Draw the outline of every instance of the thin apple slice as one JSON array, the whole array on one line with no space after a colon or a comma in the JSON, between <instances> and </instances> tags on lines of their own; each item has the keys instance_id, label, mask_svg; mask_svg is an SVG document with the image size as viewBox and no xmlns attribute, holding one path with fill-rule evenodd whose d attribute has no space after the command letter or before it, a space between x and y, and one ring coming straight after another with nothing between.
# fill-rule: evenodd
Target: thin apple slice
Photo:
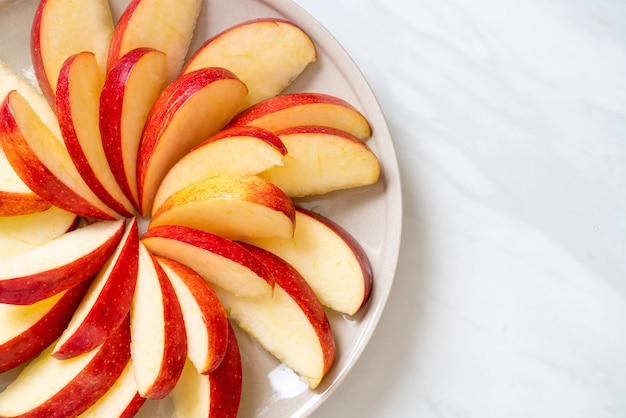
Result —
<instances>
[{"instance_id":1,"label":"thin apple slice","mask_svg":"<svg viewBox=\"0 0 626 418\"><path fill-rule=\"evenodd\" d=\"M53 205L30 190L13 169L8 161L4 152L0 148L0 217L24 215L44 211L50 208Z\"/></svg>"},{"instance_id":2,"label":"thin apple slice","mask_svg":"<svg viewBox=\"0 0 626 418\"><path fill-rule=\"evenodd\" d=\"M295 211L292 201L284 192L270 182L257 176L219 175L196 182L175 193L166 200L153 215L149 228L153 228L164 225L179 225L207 231L234 240L264 237L292 237L295 225Z\"/></svg>"},{"instance_id":3,"label":"thin apple slice","mask_svg":"<svg viewBox=\"0 0 626 418\"><path fill-rule=\"evenodd\" d=\"M213 289L198 273L186 266L172 259L161 257L155 257L168 277L175 291L181 306L186 329L188 352L187 357L192 362L199 373L205 374L213 371L220 364L226 353L228 341L228 322L225 311Z\"/></svg>"},{"instance_id":4,"label":"thin apple slice","mask_svg":"<svg viewBox=\"0 0 626 418\"><path fill-rule=\"evenodd\" d=\"M188 227L172 226L164 226L148 230L141 240L153 254L171 258L191 268L209 282L228 290L234 294L251 297L263 294L270 295L275 282L273 276L266 266L239 244L220 236Z\"/></svg>"},{"instance_id":5,"label":"thin apple slice","mask_svg":"<svg viewBox=\"0 0 626 418\"><path fill-rule=\"evenodd\" d=\"M364 142L351 134L334 128L319 126L299 126L276 132L288 149L288 154L284 159L284 165L270 168L259 175L281 188L289 197L300 197L327 193L333 191L373 184L377 182L380 176L380 165L376 156Z\"/></svg>"},{"instance_id":6,"label":"thin apple slice","mask_svg":"<svg viewBox=\"0 0 626 418\"><path fill-rule=\"evenodd\" d=\"M221 68L206 68L183 75L167 87L158 98L149 115L144 129L139 149L137 166L138 196L143 216L150 214L154 196L161 181L171 167L184 155L194 147L223 128L240 108L247 93L247 87L231 72Z\"/></svg>"},{"instance_id":7,"label":"thin apple slice","mask_svg":"<svg viewBox=\"0 0 626 418\"><path fill-rule=\"evenodd\" d=\"M246 332L258 341L262 346L295 372L313 389L317 387L334 362L336 354L336 347L330 324L322 306L311 288L296 269L279 257L261 248L246 244L241 244L264 263L273 272L276 282L273 295L250 298L241 298L221 289L215 288L230 318Z\"/></svg>"},{"instance_id":8,"label":"thin apple slice","mask_svg":"<svg viewBox=\"0 0 626 418\"><path fill-rule=\"evenodd\" d=\"M139 244L139 271L134 295L131 307L131 349L135 378L139 394L144 398L161 399L168 395L176 384L182 372L187 355L187 340L182 311L175 292L164 271L143 244Z\"/></svg>"},{"instance_id":9,"label":"thin apple slice","mask_svg":"<svg viewBox=\"0 0 626 418\"><path fill-rule=\"evenodd\" d=\"M80 356L67 360L58 360L51 356L52 346L45 350L23 369L19 375L0 395L0 416L4 417L31 416L29 417L63 418L80 414L103 396L116 381L130 360L130 337L128 321L125 321L105 343L93 350Z\"/></svg>"},{"instance_id":10,"label":"thin apple slice","mask_svg":"<svg viewBox=\"0 0 626 418\"><path fill-rule=\"evenodd\" d=\"M8 160L15 171L26 185L35 193L53 204L81 216L112 220L120 217L118 214L101 201L86 184L75 167L67 150L62 142L57 139L41 120L21 94L14 89L0 105L0 141Z\"/></svg>"},{"instance_id":11,"label":"thin apple slice","mask_svg":"<svg viewBox=\"0 0 626 418\"><path fill-rule=\"evenodd\" d=\"M69 324L57 342L52 355L59 359L67 359L88 352L104 342L122 322L129 313L137 278L138 262L138 248L139 242L137 222L135 218L127 224L123 237L116 249L96 275L87 294L78 307Z\"/></svg>"},{"instance_id":12,"label":"thin apple slice","mask_svg":"<svg viewBox=\"0 0 626 418\"><path fill-rule=\"evenodd\" d=\"M55 106L55 97L58 75L63 64L69 56L85 51L93 52L100 66L101 75L105 74L107 56L111 39L114 29L114 25L108 0L42 0L37 8L31 28L31 56L36 76L42 91L52 108Z\"/></svg>"},{"instance_id":13,"label":"thin apple slice","mask_svg":"<svg viewBox=\"0 0 626 418\"><path fill-rule=\"evenodd\" d=\"M74 287L31 305L18 305L0 304L0 350L0 373L16 367L30 360L55 341L61 334L69 322L76 308L89 287L89 281L85 281Z\"/></svg>"},{"instance_id":14,"label":"thin apple slice","mask_svg":"<svg viewBox=\"0 0 626 418\"><path fill-rule=\"evenodd\" d=\"M56 238L73 229L77 225L78 217L74 214L53 206L46 211L25 215L0 218L0 260L5 259L44 244Z\"/></svg>"},{"instance_id":15,"label":"thin apple slice","mask_svg":"<svg viewBox=\"0 0 626 418\"><path fill-rule=\"evenodd\" d=\"M116 63L108 74L100 98L100 128L103 148L114 176L126 196L139 209L137 190L137 158L140 140L149 112L165 86L166 77L165 56L163 52L148 48L138 48L127 53Z\"/></svg>"},{"instance_id":16,"label":"thin apple slice","mask_svg":"<svg viewBox=\"0 0 626 418\"><path fill-rule=\"evenodd\" d=\"M200 180L218 175L238 174L243 175L255 175L272 167L282 165L283 156L287 153L287 149L277 136L267 130L255 127L242 126L221 131L204 141L179 160L169 171L161 183L156 194L153 205L153 213L163 202L175 192Z\"/></svg>"},{"instance_id":17,"label":"thin apple slice","mask_svg":"<svg viewBox=\"0 0 626 418\"><path fill-rule=\"evenodd\" d=\"M350 315L356 314L369 300L373 283L373 272L368 258L362 246L348 231L326 217L309 210L296 208L296 227L294 237L290 239L262 239L250 240L249 243L267 250L279 256L292 265L305 279L315 292L322 304L336 311Z\"/></svg>"},{"instance_id":18,"label":"thin apple slice","mask_svg":"<svg viewBox=\"0 0 626 418\"><path fill-rule=\"evenodd\" d=\"M244 104L245 108L277 95L293 82L304 70L307 66L316 60L316 49L312 40L301 28L289 21L273 18L261 18L243 22L225 30L206 41L193 55L184 67L183 72L188 72L207 67L222 67L232 71L248 86L248 96Z\"/></svg>"},{"instance_id":19,"label":"thin apple slice","mask_svg":"<svg viewBox=\"0 0 626 418\"><path fill-rule=\"evenodd\" d=\"M168 82L172 82L178 75L182 67L184 58L187 54L202 5L203 0L132 0L128 5L117 23L110 46L108 57L108 65L109 71L123 55L132 50L141 47L150 47L164 52L167 57L167 76Z\"/></svg>"},{"instance_id":20,"label":"thin apple slice","mask_svg":"<svg viewBox=\"0 0 626 418\"><path fill-rule=\"evenodd\" d=\"M239 410L242 388L242 363L238 343L233 329L229 322L228 345L226 355L216 370L208 374L199 374L191 362L187 362L178 384L171 393L174 406L177 416L182 417L227 418L236 418Z\"/></svg>"},{"instance_id":21,"label":"thin apple slice","mask_svg":"<svg viewBox=\"0 0 626 418\"><path fill-rule=\"evenodd\" d=\"M331 127L348 132L362 140L369 138L373 132L367 118L352 105L342 98L322 93L292 93L277 96L263 101L243 111L229 123L228 127L246 125L262 127L274 132L296 126L315 125Z\"/></svg>"},{"instance_id":22,"label":"thin apple slice","mask_svg":"<svg viewBox=\"0 0 626 418\"><path fill-rule=\"evenodd\" d=\"M21 304L31 304L50 297L87 279L101 268L119 243L124 231L124 221L102 221L67 233L47 243L0 261L0 303Z\"/></svg>"},{"instance_id":23,"label":"thin apple slice","mask_svg":"<svg viewBox=\"0 0 626 418\"><path fill-rule=\"evenodd\" d=\"M100 94L104 85L104 80L94 54L90 52L83 52L71 56L67 59L61 68L58 80L56 96L56 103L57 113L62 134L67 149L80 175L90 188L101 200L118 213L129 218L135 214L135 209L123 192L116 180L105 154L100 133Z\"/></svg>"}]
</instances>

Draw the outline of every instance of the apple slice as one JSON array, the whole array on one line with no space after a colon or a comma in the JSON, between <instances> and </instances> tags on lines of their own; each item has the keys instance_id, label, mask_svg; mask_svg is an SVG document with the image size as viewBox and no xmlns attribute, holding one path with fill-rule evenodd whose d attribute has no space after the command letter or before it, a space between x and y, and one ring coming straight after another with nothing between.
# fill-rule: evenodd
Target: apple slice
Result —
<instances>
[{"instance_id":1,"label":"apple slice","mask_svg":"<svg viewBox=\"0 0 626 418\"><path fill-rule=\"evenodd\" d=\"M93 350L80 356L67 360L58 360L51 356L52 346L45 350L23 369L19 375L0 395L0 416L5 417L29 416L33 417L62 418L79 415L105 394L123 372L130 358L130 339L128 321L125 321L105 343Z\"/></svg>"},{"instance_id":2,"label":"apple slice","mask_svg":"<svg viewBox=\"0 0 626 418\"><path fill-rule=\"evenodd\" d=\"M131 307L131 349L135 378L139 394L145 398L160 399L168 395L176 384L182 372L187 355L187 340L182 311L175 292L164 271L148 251L144 245L139 244L139 271L134 295Z\"/></svg>"},{"instance_id":3,"label":"apple slice","mask_svg":"<svg viewBox=\"0 0 626 418\"><path fill-rule=\"evenodd\" d=\"M145 245L153 254L171 258L191 268L199 274L206 280L238 295L251 297L263 294L267 295L271 294L274 283L273 275L262 263L239 244L217 235L191 228L176 226L164 226L148 230L142 240Z\"/></svg>"},{"instance_id":4,"label":"apple slice","mask_svg":"<svg viewBox=\"0 0 626 418\"><path fill-rule=\"evenodd\" d=\"M182 67L184 58L187 54L202 5L203 0L132 0L128 5L117 23L110 46L108 57L108 65L109 71L123 55L132 50L141 47L148 47L165 52L167 58L167 79L170 83L177 77Z\"/></svg>"},{"instance_id":5,"label":"apple slice","mask_svg":"<svg viewBox=\"0 0 626 418\"><path fill-rule=\"evenodd\" d=\"M29 250L57 238L73 229L77 225L78 217L74 214L53 206L49 209L45 211L26 215L7 217L0 217L0 260L6 259L12 256Z\"/></svg>"},{"instance_id":6,"label":"apple slice","mask_svg":"<svg viewBox=\"0 0 626 418\"><path fill-rule=\"evenodd\" d=\"M156 100L163 89L166 81L165 56L163 52L147 48L138 48L127 53L116 63L108 74L100 96L100 128L103 148L114 176L127 198L138 208L137 181L137 156L142 132L149 113Z\"/></svg>"},{"instance_id":7,"label":"apple slice","mask_svg":"<svg viewBox=\"0 0 626 418\"><path fill-rule=\"evenodd\" d=\"M179 160L169 171L161 183L156 194L153 205L153 212L169 197L175 192L197 181L220 174L228 174L255 175L272 167L282 165L282 158L287 153L287 149L277 136L267 130L255 127L242 126L221 131L204 141Z\"/></svg>"},{"instance_id":8,"label":"apple slice","mask_svg":"<svg viewBox=\"0 0 626 418\"><path fill-rule=\"evenodd\" d=\"M94 54L89 52L83 52L70 56L61 68L58 80L56 96L56 108L62 135L71 158L79 173L91 189L101 200L118 213L127 217L133 216L135 212L133 205L129 201L116 181L105 154L100 133L100 94L104 84L104 80Z\"/></svg>"},{"instance_id":9,"label":"apple slice","mask_svg":"<svg viewBox=\"0 0 626 418\"><path fill-rule=\"evenodd\" d=\"M249 240L251 244L265 249L279 256L292 265L305 279L315 292L322 304L336 311L350 315L356 314L367 302L371 293L373 282L373 272L368 258L363 248L349 232L328 218L309 210L296 208L296 227L294 237L290 239L263 239Z\"/></svg>"},{"instance_id":10,"label":"apple slice","mask_svg":"<svg viewBox=\"0 0 626 418\"><path fill-rule=\"evenodd\" d=\"M239 348L235 333L229 322L228 345L226 355L216 370L206 375L198 373L191 362L187 362L178 384L171 393L172 399L177 416L182 417L227 418L236 418L240 404L242 388L242 366Z\"/></svg>"},{"instance_id":11,"label":"apple slice","mask_svg":"<svg viewBox=\"0 0 626 418\"><path fill-rule=\"evenodd\" d=\"M18 305L0 304L0 350L0 373L4 372L20 365L33 358L56 340L61 334L70 320L74 311L89 287L90 281L85 281L74 287L31 305Z\"/></svg>"},{"instance_id":12,"label":"apple slice","mask_svg":"<svg viewBox=\"0 0 626 418\"><path fill-rule=\"evenodd\" d=\"M81 216L112 220L120 216L100 200L82 179L63 143L57 139L41 120L21 94L14 89L0 105L0 142L8 160L15 171L26 185L35 193L53 204Z\"/></svg>"},{"instance_id":13,"label":"apple slice","mask_svg":"<svg viewBox=\"0 0 626 418\"><path fill-rule=\"evenodd\" d=\"M122 238L115 251L96 275L87 294L78 307L69 324L58 341L52 354L55 358L65 359L77 356L93 349L104 342L122 322L129 312L134 292L137 277L138 261L138 248L139 242L137 222L135 218L128 223Z\"/></svg>"},{"instance_id":14,"label":"apple slice","mask_svg":"<svg viewBox=\"0 0 626 418\"><path fill-rule=\"evenodd\" d=\"M31 304L50 297L87 279L101 268L119 243L124 231L124 221L102 221L67 233L47 243L0 261L0 303L20 304Z\"/></svg>"},{"instance_id":15,"label":"apple slice","mask_svg":"<svg viewBox=\"0 0 626 418\"><path fill-rule=\"evenodd\" d=\"M170 168L185 154L194 147L223 128L240 108L247 93L247 87L231 72L221 68L206 68L183 75L167 87L158 98L149 115L144 129L139 149L137 167L138 197L142 212L145 216L151 213L152 202L159 184Z\"/></svg>"},{"instance_id":16,"label":"apple slice","mask_svg":"<svg viewBox=\"0 0 626 418\"><path fill-rule=\"evenodd\" d=\"M175 193L166 200L153 215L149 228L153 228L164 225L180 225L211 232L234 240L263 237L292 237L295 225L295 210L292 202L284 192L270 182L257 176L219 175L196 182Z\"/></svg>"},{"instance_id":17,"label":"apple slice","mask_svg":"<svg viewBox=\"0 0 626 418\"><path fill-rule=\"evenodd\" d=\"M273 18L261 18L243 22L225 30L206 41L193 55L184 67L183 72L188 72L207 67L220 67L229 69L248 86L248 96L244 104L245 108L277 95L302 73L307 66L316 60L316 48L309 36L300 28L289 21Z\"/></svg>"},{"instance_id":18,"label":"apple slice","mask_svg":"<svg viewBox=\"0 0 626 418\"><path fill-rule=\"evenodd\" d=\"M270 168L260 175L280 188L288 195L292 197L300 197L327 193L333 191L373 184L377 182L380 176L380 165L376 156L364 142L349 133L333 128L318 126L298 126L276 132L288 149L288 154L284 159L284 165Z\"/></svg>"},{"instance_id":19,"label":"apple slice","mask_svg":"<svg viewBox=\"0 0 626 418\"><path fill-rule=\"evenodd\" d=\"M372 133L370 124L363 114L345 100L331 95L320 93L293 93L277 96L260 102L242 112L229 123L228 127L246 125L262 127L274 132L296 126L315 125L331 127L348 132L362 140L370 137Z\"/></svg>"},{"instance_id":20,"label":"apple slice","mask_svg":"<svg viewBox=\"0 0 626 418\"><path fill-rule=\"evenodd\" d=\"M72 55L85 51L93 52L100 66L101 75L105 74L106 62L109 46L114 29L113 21L108 0L41 0L36 11L31 28L31 56L36 77L43 93L53 109L55 105L55 96L58 76L61 68L66 59Z\"/></svg>"},{"instance_id":21,"label":"apple slice","mask_svg":"<svg viewBox=\"0 0 626 418\"><path fill-rule=\"evenodd\" d=\"M221 289L215 288L230 318L246 332L254 338L266 349L300 376L313 390L317 387L334 362L336 351L335 343L330 324L322 306L311 288L296 269L279 257L261 248L246 244L241 244L264 263L274 274L276 282L273 295L250 298L239 297Z\"/></svg>"},{"instance_id":22,"label":"apple slice","mask_svg":"<svg viewBox=\"0 0 626 418\"><path fill-rule=\"evenodd\" d=\"M23 215L44 211L52 207L51 203L43 199L30 190L13 169L9 163L4 152L0 148L0 217Z\"/></svg>"},{"instance_id":23,"label":"apple slice","mask_svg":"<svg viewBox=\"0 0 626 418\"><path fill-rule=\"evenodd\" d=\"M188 352L187 357L195 366L197 371L203 374L211 372L220 364L226 352L228 341L228 322L225 311L213 289L199 274L188 267L172 259L161 257L156 257L169 279L175 291L181 306L186 329Z\"/></svg>"}]
</instances>

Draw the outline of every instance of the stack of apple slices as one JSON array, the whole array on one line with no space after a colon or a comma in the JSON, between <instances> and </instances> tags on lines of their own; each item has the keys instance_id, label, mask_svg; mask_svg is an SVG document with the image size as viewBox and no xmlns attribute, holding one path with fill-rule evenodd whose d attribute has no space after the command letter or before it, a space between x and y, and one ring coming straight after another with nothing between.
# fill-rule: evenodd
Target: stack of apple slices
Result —
<instances>
[{"instance_id":1,"label":"stack of apple slices","mask_svg":"<svg viewBox=\"0 0 626 418\"><path fill-rule=\"evenodd\" d=\"M132 0L115 24L107 0L42 0L35 14L31 34L32 59L41 92L0 62L0 323L0 373L24 365L18 376L0 395L0 416L133 416L148 399L161 399L171 394L178 416L236 417L242 390L242 364L231 320L315 389L333 365L337 348L325 307L352 316L367 303L372 287L373 274L366 253L345 229L323 216L297 206L297 198L377 183L381 166L365 141L373 134L365 116L343 99L323 93L282 93L317 58L314 41L296 25L285 20L264 18L246 21L211 37L184 62L202 6L202 0ZM279 39L282 49L271 48Z\"/></svg>"}]
</instances>

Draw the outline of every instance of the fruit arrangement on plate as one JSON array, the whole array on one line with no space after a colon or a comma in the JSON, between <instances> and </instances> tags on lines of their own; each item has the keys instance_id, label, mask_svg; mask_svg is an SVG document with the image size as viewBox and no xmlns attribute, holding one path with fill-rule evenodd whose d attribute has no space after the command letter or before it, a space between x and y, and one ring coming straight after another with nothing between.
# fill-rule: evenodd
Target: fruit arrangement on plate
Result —
<instances>
[{"instance_id":1,"label":"fruit arrangement on plate","mask_svg":"<svg viewBox=\"0 0 626 418\"><path fill-rule=\"evenodd\" d=\"M171 397L177 416L237 417L242 387L242 362L234 326L240 329L297 374L314 391L334 364L337 348L327 309L352 317L367 304L374 278L366 253L347 231L327 217L298 205L298 199L378 183L381 170L379 160L365 142L373 134L366 116L344 99L323 92L283 92L316 58L316 44L298 25L284 19L264 18L243 21L207 39L196 51L189 50L203 2L199 0L131 0L116 23L107 0L41 0L31 27L31 55L38 87L0 62L0 347L0 373L19 368L18 376L0 394L0 416L134 416L148 399Z\"/></svg>"}]
</instances>

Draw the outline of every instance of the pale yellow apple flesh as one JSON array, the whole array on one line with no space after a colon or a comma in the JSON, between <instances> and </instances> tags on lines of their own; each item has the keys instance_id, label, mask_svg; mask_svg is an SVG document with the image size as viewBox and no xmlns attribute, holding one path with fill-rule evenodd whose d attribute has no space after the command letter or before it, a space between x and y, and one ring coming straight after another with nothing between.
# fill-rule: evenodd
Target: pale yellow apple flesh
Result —
<instances>
[{"instance_id":1,"label":"pale yellow apple flesh","mask_svg":"<svg viewBox=\"0 0 626 418\"><path fill-rule=\"evenodd\" d=\"M44 211L51 207L51 203L43 199L30 190L17 174L11 166L1 148L0 149L0 217L23 215Z\"/></svg>"}]
</instances>

